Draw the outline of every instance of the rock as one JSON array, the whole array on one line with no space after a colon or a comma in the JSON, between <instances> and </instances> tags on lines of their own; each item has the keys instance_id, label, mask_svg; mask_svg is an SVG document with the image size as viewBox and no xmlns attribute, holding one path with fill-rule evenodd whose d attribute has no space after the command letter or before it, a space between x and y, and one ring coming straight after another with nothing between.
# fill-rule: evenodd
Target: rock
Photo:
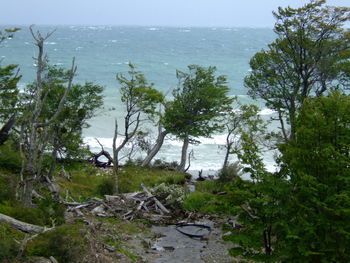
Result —
<instances>
[{"instance_id":1,"label":"rock","mask_svg":"<svg viewBox=\"0 0 350 263\"><path fill-rule=\"evenodd\" d=\"M105 209L103 205L102 205L95 207L91 212L91 213L96 215L99 214L103 214L105 211Z\"/></svg>"},{"instance_id":2,"label":"rock","mask_svg":"<svg viewBox=\"0 0 350 263\"><path fill-rule=\"evenodd\" d=\"M34 257L28 262L33 263L51 263L53 262L49 259L42 257Z\"/></svg>"}]
</instances>

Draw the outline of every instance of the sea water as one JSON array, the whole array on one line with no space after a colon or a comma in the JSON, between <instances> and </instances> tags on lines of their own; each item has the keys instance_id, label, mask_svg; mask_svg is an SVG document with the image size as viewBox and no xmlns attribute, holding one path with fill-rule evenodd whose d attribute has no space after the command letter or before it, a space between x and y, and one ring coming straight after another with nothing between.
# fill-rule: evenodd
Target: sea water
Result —
<instances>
[{"instance_id":1,"label":"sea water","mask_svg":"<svg viewBox=\"0 0 350 263\"><path fill-rule=\"evenodd\" d=\"M276 38L271 28L200 28L136 27L98 26L36 26L33 31L39 30L44 37L46 33L56 30L51 37L47 39L45 47L50 63L59 66L69 69L74 56L78 69L75 80L78 84L90 81L105 87L104 96L104 109L99 111L97 116L90 120L90 127L83 132L85 141L90 147L92 151L99 151L100 147L95 138L103 144L106 150L111 150L115 119L122 123L124 111L118 91L119 85L116 79L116 74L126 74L128 70L128 63L132 62L145 76L150 83L154 83L154 87L163 92L169 99L173 89L177 87L176 70L186 71L188 65L195 64L203 66L216 66L218 75L226 75L230 89L230 96L237 96L242 103L256 103L263 107L263 104L253 101L246 95L247 91L244 85L244 77L250 72L249 61L254 54L260 51ZM21 31L15 33L14 38L4 41L0 47L1 65L13 63L19 65L22 78L19 84L21 88L35 79L35 63L33 59L38 53L28 28L23 25ZM222 167L225 152L222 147L226 138L224 134L213 134L212 138L199 138L200 144L190 146L189 151L193 150L194 155L191 161L191 170L201 170L214 171ZM182 143L174 138L169 136L156 158L171 162L179 161ZM264 159L268 169L272 170L274 162L271 154L266 154ZM262 107L261 114L267 118L273 113L268 109ZM10 27L1 25L1 29Z\"/></svg>"}]
</instances>

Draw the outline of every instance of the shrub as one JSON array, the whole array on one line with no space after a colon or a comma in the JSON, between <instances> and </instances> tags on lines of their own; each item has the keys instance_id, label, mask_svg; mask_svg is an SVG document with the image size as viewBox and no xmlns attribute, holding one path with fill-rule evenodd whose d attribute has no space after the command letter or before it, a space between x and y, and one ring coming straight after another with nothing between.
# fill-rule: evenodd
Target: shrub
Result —
<instances>
[{"instance_id":1,"label":"shrub","mask_svg":"<svg viewBox=\"0 0 350 263\"><path fill-rule=\"evenodd\" d=\"M97 193L102 196L107 195L111 195L113 194L116 187L116 185L115 181L111 178L104 178L101 182L97 187Z\"/></svg>"},{"instance_id":2,"label":"shrub","mask_svg":"<svg viewBox=\"0 0 350 263\"><path fill-rule=\"evenodd\" d=\"M167 162L163 160L159 159L157 159L153 162L152 167L160 169L171 170L176 170L177 166L178 168L178 163L176 161L172 162Z\"/></svg>"},{"instance_id":3,"label":"shrub","mask_svg":"<svg viewBox=\"0 0 350 263\"><path fill-rule=\"evenodd\" d=\"M20 155L18 150L14 149L15 148L13 144L12 145L10 141L6 144L1 146L0 149L0 166L1 168L12 172L17 173L20 171L21 167L21 160Z\"/></svg>"},{"instance_id":4,"label":"shrub","mask_svg":"<svg viewBox=\"0 0 350 263\"><path fill-rule=\"evenodd\" d=\"M0 175L0 203L3 201L10 200L14 200L15 198L15 184L14 180L10 176L6 176Z\"/></svg>"},{"instance_id":5,"label":"shrub","mask_svg":"<svg viewBox=\"0 0 350 263\"><path fill-rule=\"evenodd\" d=\"M167 185L164 183L161 184L151 189L152 194L156 196L160 201L164 202L167 206L172 208L173 209L182 209L183 207L183 203L187 195L187 193L183 186L175 185Z\"/></svg>"},{"instance_id":6,"label":"shrub","mask_svg":"<svg viewBox=\"0 0 350 263\"><path fill-rule=\"evenodd\" d=\"M218 180L222 182L233 182L239 177L242 175L242 167L239 163L238 161L234 162L235 163L230 164L219 171L218 176Z\"/></svg>"},{"instance_id":7,"label":"shrub","mask_svg":"<svg viewBox=\"0 0 350 263\"><path fill-rule=\"evenodd\" d=\"M15 239L19 240L23 238L21 235L23 235L23 234L11 228L8 224L4 223L0 223L0 262L6 263L15 262L15 259L19 251L20 244L16 243Z\"/></svg>"},{"instance_id":8,"label":"shrub","mask_svg":"<svg viewBox=\"0 0 350 263\"><path fill-rule=\"evenodd\" d=\"M76 263L80 262L84 262L83 254L86 254L87 242L81 229L79 225L66 225L58 227L51 231L46 232L42 234L35 239L29 242L26 249L26 255L31 256L37 256L48 257L52 256L56 258L60 262L65 262L67 263L72 262Z\"/></svg>"}]
</instances>

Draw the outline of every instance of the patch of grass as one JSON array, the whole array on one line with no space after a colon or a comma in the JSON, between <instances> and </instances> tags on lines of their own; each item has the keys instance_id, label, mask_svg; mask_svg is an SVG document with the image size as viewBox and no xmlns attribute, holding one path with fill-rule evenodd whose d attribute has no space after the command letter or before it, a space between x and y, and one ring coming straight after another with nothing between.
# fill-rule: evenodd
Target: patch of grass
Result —
<instances>
[{"instance_id":1,"label":"patch of grass","mask_svg":"<svg viewBox=\"0 0 350 263\"><path fill-rule=\"evenodd\" d=\"M168 185L173 184L184 184L186 180L184 174L173 171L164 170L151 168L131 167L124 167L120 172L120 176L119 181L120 185L119 186L120 191L124 193L131 192L140 191L141 189L140 185L143 183L148 187L153 187L162 183L164 183Z\"/></svg>"},{"instance_id":2,"label":"patch of grass","mask_svg":"<svg viewBox=\"0 0 350 263\"><path fill-rule=\"evenodd\" d=\"M184 208L189 211L205 213L218 214L225 214L229 215L234 212L234 208L231 203L228 195L218 195L218 193L223 192L227 189L227 184L221 182L217 180L208 180L196 183L196 191L189 194L184 201Z\"/></svg>"},{"instance_id":3,"label":"patch of grass","mask_svg":"<svg viewBox=\"0 0 350 263\"><path fill-rule=\"evenodd\" d=\"M198 182L196 184L196 191L201 192L212 193L216 193L224 191L225 187L225 184L217 180L204 180L206 181Z\"/></svg>"},{"instance_id":4,"label":"patch of grass","mask_svg":"<svg viewBox=\"0 0 350 263\"><path fill-rule=\"evenodd\" d=\"M131 221L122 220L117 218L100 218L100 220L107 223L112 225L113 226L118 226L118 231L127 234L135 234L144 231L148 230L149 225L149 221L145 220L147 219L142 219Z\"/></svg>"},{"instance_id":5,"label":"patch of grass","mask_svg":"<svg viewBox=\"0 0 350 263\"><path fill-rule=\"evenodd\" d=\"M53 221L57 225L64 223L64 215L65 207L57 202L50 198L42 200L38 200L35 207L31 208L27 208L23 206L23 204L17 201L4 201L0 203L0 213L7 215L21 221L32 224L44 226L52 226Z\"/></svg>"},{"instance_id":6,"label":"patch of grass","mask_svg":"<svg viewBox=\"0 0 350 263\"><path fill-rule=\"evenodd\" d=\"M69 167L65 166L66 171L70 174L71 182L65 178L61 177L57 177L57 181L61 189L61 194L64 199L65 197L67 189L70 197L77 201L84 201L94 196L99 195L97 189L98 185L101 185L106 179L109 175L103 170L96 168L89 164L76 162L76 163L71 163Z\"/></svg>"}]
</instances>

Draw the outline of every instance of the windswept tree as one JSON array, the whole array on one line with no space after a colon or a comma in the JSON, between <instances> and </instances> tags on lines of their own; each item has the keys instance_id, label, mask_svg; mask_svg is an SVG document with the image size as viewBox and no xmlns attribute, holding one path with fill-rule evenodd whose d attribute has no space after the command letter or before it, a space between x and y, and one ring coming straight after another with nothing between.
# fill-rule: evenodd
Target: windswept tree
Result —
<instances>
[{"instance_id":1,"label":"windswept tree","mask_svg":"<svg viewBox=\"0 0 350 263\"><path fill-rule=\"evenodd\" d=\"M156 109L158 104L163 102L164 98L163 94L156 90L153 85L148 83L144 75L140 72L136 70L133 64L129 63L129 78L121 74L117 75L117 79L120 84L120 89L121 101L125 106L124 129L122 133L119 133L117 119L115 123L115 132L113 140L113 163L115 176L116 186L118 189L118 176L117 174L120 157L119 153L138 132L141 124L145 121L149 120L157 113ZM123 136L121 143L117 146L117 139L118 135Z\"/></svg>"},{"instance_id":2,"label":"windswept tree","mask_svg":"<svg viewBox=\"0 0 350 263\"><path fill-rule=\"evenodd\" d=\"M73 158L86 157L87 152L83 145L82 129L89 127L88 120L96 115L96 110L103 106L103 96L102 98L103 87L92 83L85 83L84 85L78 84L73 84L60 113L55 121L50 126L48 132L50 134L47 140L46 152L51 152L51 166L48 178L52 179L52 175L56 165L56 161L59 156L66 159ZM48 66L43 75L42 83L44 91L46 97L44 103L40 116L41 119L47 119L55 113L59 105L60 101L65 92L67 83L71 72L57 67ZM27 86L27 94L32 94L36 87L36 82Z\"/></svg>"},{"instance_id":3,"label":"windswept tree","mask_svg":"<svg viewBox=\"0 0 350 263\"><path fill-rule=\"evenodd\" d=\"M4 67L0 64L0 122L2 125L0 129L0 145L4 143L8 139L9 133L15 123L16 119L18 98L18 91L17 84L21 77L19 74L19 70L17 65L8 65ZM19 30L17 27L13 29L7 29L3 32L0 31L0 43L6 39L13 37L13 33ZM0 63L3 61L0 59Z\"/></svg>"},{"instance_id":4,"label":"windswept tree","mask_svg":"<svg viewBox=\"0 0 350 263\"><path fill-rule=\"evenodd\" d=\"M225 123L226 131L226 144L224 145L225 151L225 156L223 166L223 170L227 167L229 163L229 156L233 154L237 154L241 151L243 140L245 134L250 133L252 138L253 136L256 141L263 139L266 125L259 115L259 108L255 105L241 105L240 107L228 113L226 119Z\"/></svg>"},{"instance_id":5,"label":"windswept tree","mask_svg":"<svg viewBox=\"0 0 350 263\"><path fill-rule=\"evenodd\" d=\"M52 87L45 86L45 73L47 69L47 58L44 49L44 42L51 36L53 32L49 33L44 36L39 32L34 32L31 26L30 31L35 41L35 44L38 48L38 54L36 60L37 67L35 83L27 97L24 107L24 112L20 122L20 142L22 159L22 166L19 189L20 191L19 195L22 202L27 206L32 206L32 194L35 184L38 182L42 167L42 162L45 149L47 145L50 131L57 120L64 107L68 95L72 87L73 79L76 72L76 67L73 58L72 66L68 73L64 93L58 98L59 102L56 109L48 116L42 116L47 97Z\"/></svg>"},{"instance_id":6,"label":"windswept tree","mask_svg":"<svg viewBox=\"0 0 350 263\"><path fill-rule=\"evenodd\" d=\"M350 20L350 9L346 7L335 7L325 6L325 0L313 0L300 8L279 8L277 12L273 13L276 19L274 31L278 38L265 49L255 54L250 63L252 71L245 79L245 84L248 89L248 94L254 98L264 99L266 106L277 112L284 140L295 137L295 120L297 110L308 96L320 96L332 89L345 89L350 83L350 54L349 50L350 44L350 31L343 28L345 22Z\"/></svg>"},{"instance_id":7,"label":"windswept tree","mask_svg":"<svg viewBox=\"0 0 350 263\"><path fill-rule=\"evenodd\" d=\"M187 155L188 144L197 142L197 138L201 136L205 137L209 137L215 132L223 130L223 119L226 113L231 110L231 105L234 99L228 96L229 89L227 86L227 81L225 75L215 76L216 67L210 67L207 68L196 65L188 65L189 73L178 71L177 76L179 83L179 87L173 91L173 101L169 102L166 106L163 122L165 130L183 141L181 158L181 162L178 168L181 172L185 170Z\"/></svg>"}]
</instances>

